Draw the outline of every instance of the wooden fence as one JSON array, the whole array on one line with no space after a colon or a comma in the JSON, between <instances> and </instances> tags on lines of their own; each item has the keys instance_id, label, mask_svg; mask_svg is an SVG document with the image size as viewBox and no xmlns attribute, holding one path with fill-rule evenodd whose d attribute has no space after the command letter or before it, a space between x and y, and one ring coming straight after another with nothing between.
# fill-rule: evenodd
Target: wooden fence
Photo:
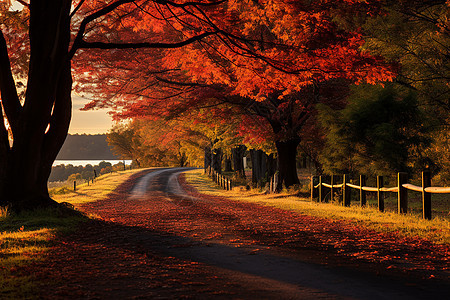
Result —
<instances>
[{"instance_id":1,"label":"wooden fence","mask_svg":"<svg viewBox=\"0 0 450 300\"><path fill-rule=\"evenodd\" d=\"M373 192L377 193L378 207L379 211L384 211L384 192L393 192L398 194L398 213L403 214L407 213L408 203L408 190L422 193L423 218L431 220L431 194L435 194L439 193L446 194L450 194L450 187L431 187L431 176L429 172L422 172L422 186L417 186L407 182L407 173L398 173L397 178L397 186L393 187L383 187L383 176L377 176L377 187L372 187L366 186L366 177L360 174L359 185L349 183L349 175L343 175L343 182L337 185L335 181L336 175L330 175L330 184L323 182L325 176L311 176L311 202L317 197L319 202L325 202L325 188L329 189L332 197L336 189L341 189L342 193L342 200L339 201L345 206L350 206L350 189L355 189L359 190L360 207L366 206L366 192ZM317 180L318 184L316 185Z\"/></svg>"},{"instance_id":2,"label":"wooden fence","mask_svg":"<svg viewBox=\"0 0 450 300\"><path fill-rule=\"evenodd\" d=\"M211 173L211 177L213 181L221 187L226 190L232 190L232 180L215 171L216 170L212 170Z\"/></svg>"}]
</instances>

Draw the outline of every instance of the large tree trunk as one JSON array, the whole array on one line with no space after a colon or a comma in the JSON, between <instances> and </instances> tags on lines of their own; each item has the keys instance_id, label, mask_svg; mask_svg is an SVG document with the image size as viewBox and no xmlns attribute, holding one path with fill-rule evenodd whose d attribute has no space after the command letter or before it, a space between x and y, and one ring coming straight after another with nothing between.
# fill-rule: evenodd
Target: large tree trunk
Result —
<instances>
[{"instance_id":1,"label":"large tree trunk","mask_svg":"<svg viewBox=\"0 0 450 300\"><path fill-rule=\"evenodd\" d=\"M204 150L204 171L205 173L208 172L208 174L211 174L212 158L211 148L209 147L205 147Z\"/></svg>"},{"instance_id":2,"label":"large tree trunk","mask_svg":"<svg viewBox=\"0 0 450 300\"><path fill-rule=\"evenodd\" d=\"M11 83L14 84L9 65L5 66L6 43L1 33L0 46L0 55L2 64L0 71L0 87L2 94L2 101L13 135L13 146L5 148L4 131L0 126L0 151L2 155L0 159L0 169L6 170L7 176L0 180L0 203L7 203L15 211L28 210L40 207L56 206L56 202L49 197L47 186L47 181L51 171L51 167L66 137L70 120L71 100L70 92L72 87L70 61L68 53L70 38L70 20L69 16L71 1L65 0L51 0L47 1L30 1L30 57L27 88L23 107L18 100L17 93Z\"/></svg>"},{"instance_id":3,"label":"large tree trunk","mask_svg":"<svg viewBox=\"0 0 450 300\"><path fill-rule=\"evenodd\" d=\"M279 175L278 178L277 187L277 191L281 191L283 184L286 188L296 184L299 184L299 181L297 173L296 162L297 147L300 143L300 139L291 139L283 141L276 141L278 168Z\"/></svg>"},{"instance_id":4,"label":"large tree trunk","mask_svg":"<svg viewBox=\"0 0 450 300\"><path fill-rule=\"evenodd\" d=\"M232 151L232 158L234 170L235 171L237 176L243 178L245 178L245 172L243 160L245 153L245 152L247 148L243 145L239 145L239 146L233 148Z\"/></svg>"},{"instance_id":5,"label":"large tree trunk","mask_svg":"<svg viewBox=\"0 0 450 300\"><path fill-rule=\"evenodd\" d=\"M217 149L213 149L212 152L212 168L218 173L222 173L222 163L223 153L220 147Z\"/></svg>"},{"instance_id":6,"label":"large tree trunk","mask_svg":"<svg viewBox=\"0 0 450 300\"><path fill-rule=\"evenodd\" d=\"M232 166L232 162L230 156L226 155L224 159L224 172L231 172L233 171Z\"/></svg>"},{"instance_id":7,"label":"large tree trunk","mask_svg":"<svg viewBox=\"0 0 450 300\"><path fill-rule=\"evenodd\" d=\"M271 180L270 179L275 173L277 169L277 163L276 159L275 159L273 154L271 154L266 157L267 161L266 166L267 164L267 180Z\"/></svg>"},{"instance_id":8,"label":"large tree trunk","mask_svg":"<svg viewBox=\"0 0 450 300\"><path fill-rule=\"evenodd\" d=\"M269 182L270 178L274 175L275 171L275 161L272 154L268 155L261 150L250 150L250 154L252 163L252 180L253 184L258 185L262 187L265 183Z\"/></svg>"}]
</instances>

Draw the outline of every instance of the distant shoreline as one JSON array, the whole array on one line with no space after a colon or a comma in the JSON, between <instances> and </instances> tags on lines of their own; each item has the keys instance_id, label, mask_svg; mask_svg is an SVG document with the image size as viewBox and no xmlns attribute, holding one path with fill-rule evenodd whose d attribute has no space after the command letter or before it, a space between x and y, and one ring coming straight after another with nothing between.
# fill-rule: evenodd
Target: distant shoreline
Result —
<instances>
[{"instance_id":1,"label":"distant shoreline","mask_svg":"<svg viewBox=\"0 0 450 300\"><path fill-rule=\"evenodd\" d=\"M130 165L132 161L133 160L127 160L107 159L102 159L96 160L88 159L82 160L84 159L75 159L71 160L55 160L53 164L53 166L64 165L83 166L83 167L89 164L93 166L97 165L101 162L103 161L111 163L113 165L125 161L125 165Z\"/></svg>"}]
</instances>

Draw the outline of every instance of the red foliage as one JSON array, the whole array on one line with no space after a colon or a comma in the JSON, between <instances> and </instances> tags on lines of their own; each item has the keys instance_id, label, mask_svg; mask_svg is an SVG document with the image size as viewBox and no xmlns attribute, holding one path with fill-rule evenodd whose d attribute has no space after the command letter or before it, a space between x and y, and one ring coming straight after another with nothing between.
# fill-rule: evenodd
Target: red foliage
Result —
<instances>
[{"instance_id":1,"label":"red foliage","mask_svg":"<svg viewBox=\"0 0 450 300\"><path fill-rule=\"evenodd\" d=\"M119 119L143 116L155 118L175 116L184 111L224 103L243 107L244 112L260 115L273 123L278 123L274 138L281 139L296 137L308 118L312 115L317 102L341 101L348 84L364 82L374 83L391 79L394 75L392 68L381 59L361 50L364 40L358 28L340 24L337 20L344 20L350 23L353 16L375 15L379 13L379 1L292 1L288 3L279 1L229 1L225 4L204 8L202 19L194 18L200 12L192 8L187 19L176 20L148 19L169 14L165 7L156 6L146 8L152 13L142 14L132 9L133 14L122 16L120 20L114 16L107 20L121 35L107 37L120 43L119 37L134 40L161 38L166 42L173 42L185 37L190 37L199 32L215 31L219 34L181 48L161 50L135 50L99 51L79 54L74 65L78 71L77 90L81 92L96 92L95 100L84 108L109 106L114 108L114 116ZM262 128L257 128L252 139L257 142L264 136L267 140L272 134L261 134ZM105 38L101 29L90 33L89 39ZM224 117L223 112L216 110L218 120ZM85 64L93 60L95 64ZM341 86L335 85L336 79Z\"/></svg>"}]
</instances>

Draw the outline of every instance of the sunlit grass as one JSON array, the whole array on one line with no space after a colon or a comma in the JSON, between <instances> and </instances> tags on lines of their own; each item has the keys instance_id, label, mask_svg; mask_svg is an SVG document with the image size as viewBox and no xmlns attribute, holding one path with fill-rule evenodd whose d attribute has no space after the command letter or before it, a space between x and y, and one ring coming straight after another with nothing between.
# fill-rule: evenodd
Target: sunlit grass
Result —
<instances>
[{"instance_id":1,"label":"sunlit grass","mask_svg":"<svg viewBox=\"0 0 450 300\"><path fill-rule=\"evenodd\" d=\"M26 272L20 271L35 261L41 260L43 255L49 248L55 235L63 233L74 229L76 225L86 219L80 215L72 214L68 214L67 211L56 209L50 209L40 210L18 214L10 214L3 208L0 213L0 299L32 299L37 298L39 287L33 275Z\"/></svg>"},{"instance_id":2,"label":"sunlit grass","mask_svg":"<svg viewBox=\"0 0 450 300\"><path fill-rule=\"evenodd\" d=\"M72 214L63 209L48 209L22 213L18 215L9 213L6 208L0 208L0 299L38 299L39 284L33 275L21 271L35 261L41 260L45 252L48 251L53 242L55 235L62 234L75 229L79 224L88 219L82 215ZM125 171L115 172L98 177L94 184L79 185L76 192L66 187L51 190L52 197L59 202L68 202L76 206L83 203L100 200L109 194L132 175L142 170Z\"/></svg>"},{"instance_id":3,"label":"sunlit grass","mask_svg":"<svg viewBox=\"0 0 450 300\"><path fill-rule=\"evenodd\" d=\"M232 200L248 202L260 204L298 212L309 215L324 218L329 218L339 220L349 220L369 229L384 232L395 232L405 236L418 237L432 241L441 244L450 244L450 224L449 220L438 217L433 218L431 221L425 220L416 215L400 215L396 213L390 212L381 213L372 207L366 208L361 208L357 206L345 207L334 204L311 202L309 198L301 198L288 193L272 194L265 194L257 190L252 190L248 191L240 187L235 188L231 191L225 191L217 186L208 176L204 175L202 170L194 170L186 173L186 180L191 184L197 188L200 193L218 196L224 196Z\"/></svg>"},{"instance_id":4,"label":"sunlit grass","mask_svg":"<svg viewBox=\"0 0 450 300\"><path fill-rule=\"evenodd\" d=\"M136 173L142 171L142 169L135 169L133 170L129 170L109 173L98 177L93 182L78 185L76 191L73 190L73 185L71 188L67 187L57 188L49 190L53 199L59 202L68 202L76 206L85 203L97 201L103 199L107 195L113 192L119 184L127 180L131 176Z\"/></svg>"}]
</instances>

